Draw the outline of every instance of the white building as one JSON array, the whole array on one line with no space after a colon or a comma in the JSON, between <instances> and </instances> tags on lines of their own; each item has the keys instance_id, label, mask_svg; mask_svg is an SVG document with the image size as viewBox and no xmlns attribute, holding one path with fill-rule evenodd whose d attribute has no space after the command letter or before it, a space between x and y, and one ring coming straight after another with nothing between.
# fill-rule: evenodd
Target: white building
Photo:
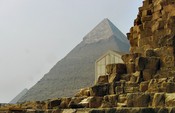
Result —
<instances>
[{"instance_id":1,"label":"white building","mask_svg":"<svg viewBox=\"0 0 175 113\"><path fill-rule=\"evenodd\" d=\"M110 64L119 63L123 63L123 59L122 61L121 57L124 53L119 52L115 51L108 50L110 51L107 52L98 59L96 60L95 65L95 84L97 81L99 76L107 75L106 70L106 65Z\"/></svg>"}]
</instances>

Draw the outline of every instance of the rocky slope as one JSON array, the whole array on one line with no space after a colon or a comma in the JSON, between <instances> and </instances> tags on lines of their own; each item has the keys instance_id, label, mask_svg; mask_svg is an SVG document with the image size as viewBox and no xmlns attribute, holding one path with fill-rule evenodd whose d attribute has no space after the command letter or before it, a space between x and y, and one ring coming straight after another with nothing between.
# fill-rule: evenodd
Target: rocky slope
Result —
<instances>
[{"instance_id":1,"label":"rocky slope","mask_svg":"<svg viewBox=\"0 0 175 113\"><path fill-rule=\"evenodd\" d=\"M105 19L97 25L93 30L84 37L82 42L75 47L68 55L57 63L38 83L34 85L20 101L20 102L24 101L35 100L45 100L51 98L66 96L73 96L78 89L92 85L94 83L95 75L94 77L95 72L94 65L95 60L97 59L108 50L113 50L127 53L129 50L129 43L127 39L124 34L119 31L119 29L114 26L108 19Z\"/></svg>"}]
</instances>

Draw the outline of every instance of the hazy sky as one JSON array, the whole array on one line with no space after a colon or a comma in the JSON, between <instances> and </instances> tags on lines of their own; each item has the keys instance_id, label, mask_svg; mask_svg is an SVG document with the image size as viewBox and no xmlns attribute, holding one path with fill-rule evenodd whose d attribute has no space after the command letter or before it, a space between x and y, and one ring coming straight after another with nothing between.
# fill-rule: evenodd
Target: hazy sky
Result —
<instances>
[{"instance_id":1,"label":"hazy sky","mask_svg":"<svg viewBox=\"0 0 175 113\"><path fill-rule=\"evenodd\" d=\"M125 34L129 31L138 12L138 7L142 6L142 0L0 0L0 65L0 103L8 102L18 94L22 90L25 88L29 88L42 78L44 74L48 72L53 66L81 41L86 34L90 31L100 22L105 18L109 19Z\"/></svg>"}]
</instances>

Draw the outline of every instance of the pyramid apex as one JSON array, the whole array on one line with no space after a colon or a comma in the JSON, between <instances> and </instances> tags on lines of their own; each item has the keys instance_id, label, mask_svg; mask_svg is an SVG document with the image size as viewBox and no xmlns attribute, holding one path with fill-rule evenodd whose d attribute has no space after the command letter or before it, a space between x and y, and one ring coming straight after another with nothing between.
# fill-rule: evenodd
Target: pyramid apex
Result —
<instances>
[{"instance_id":1,"label":"pyramid apex","mask_svg":"<svg viewBox=\"0 0 175 113\"><path fill-rule=\"evenodd\" d=\"M128 41L125 35L107 18L104 18L98 25L83 38L83 41L86 43L93 43L104 39L108 39L112 36L115 36L120 40L125 43L128 43Z\"/></svg>"}]
</instances>

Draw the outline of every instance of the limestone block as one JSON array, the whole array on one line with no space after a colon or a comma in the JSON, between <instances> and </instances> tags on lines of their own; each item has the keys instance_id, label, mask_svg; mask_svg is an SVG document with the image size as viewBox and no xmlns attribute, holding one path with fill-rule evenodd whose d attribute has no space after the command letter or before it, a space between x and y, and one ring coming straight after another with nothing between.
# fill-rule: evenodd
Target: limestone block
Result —
<instances>
[{"instance_id":1,"label":"limestone block","mask_svg":"<svg viewBox=\"0 0 175 113\"><path fill-rule=\"evenodd\" d=\"M92 108L97 108L101 106L103 99L103 97L94 97L90 99L89 103L89 107Z\"/></svg>"},{"instance_id":2,"label":"limestone block","mask_svg":"<svg viewBox=\"0 0 175 113\"><path fill-rule=\"evenodd\" d=\"M89 113L105 113L105 110L103 109L92 109L92 111L91 109Z\"/></svg>"},{"instance_id":3,"label":"limestone block","mask_svg":"<svg viewBox=\"0 0 175 113\"><path fill-rule=\"evenodd\" d=\"M68 108L68 104L70 103L71 99L72 98L61 98L61 102L59 108L63 109Z\"/></svg>"},{"instance_id":4,"label":"limestone block","mask_svg":"<svg viewBox=\"0 0 175 113\"><path fill-rule=\"evenodd\" d=\"M142 55L138 53L134 53L132 54L128 54L122 55L122 59L126 64L131 62L135 62L135 59L140 56Z\"/></svg>"},{"instance_id":5,"label":"limestone block","mask_svg":"<svg viewBox=\"0 0 175 113\"><path fill-rule=\"evenodd\" d=\"M76 111L76 109L65 109L60 113L75 113Z\"/></svg>"},{"instance_id":6,"label":"limestone block","mask_svg":"<svg viewBox=\"0 0 175 113\"><path fill-rule=\"evenodd\" d=\"M115 89L115 94L123 94L124 92L124 87L120 86L116 86Z\"/></svg>"},{"instance_id":7,"label":"limestone block","mask_svg":"<svg viewBox=\"0 0 175 113\"><path fill-rule=\"evenodd\" d=\"M149 81L145 81L140 83L140 88L138 89L142 92L146 92L148 89L148 87Z\"/></svg>"},{"instance_id":8,"label":"limestone block","mask_svg":"<svg viewBox=\"0 0 175 113\"><path fill-rule=\"evenodd\" d=\"M48 109L58 108L61 103L61 99L53 99L55 100L50 100L47 104L48 108L47 106Z\"/></svg>"},{"instance_id":9,"label":"limestone block","mask_svg":"<svg viewBox=\"0 0 175 113\"><path fill-rule=\"evenodd\" d=\"M138 87L139 86L138 83L134 82L126 82L125 85L127 87Z\"/></svg>"},{"instance_id":10,"label":"limestone block","mask_svg":"<svg viewBox=\"0 0 175 113\"><path fill-rule=\"evenodd\" d=\"M142 13L142 17L146 17L147 16L152 15L152 11L150 10L143 10Z\"/></svg>"},{"instance_id":11,"label":"limestone block","mask_svg":"<svg viewBox=\"0 0 175 113\"><path fill-rule=\"evenodd\" d=\"M145 21L143 24L143 29L146 29L148 31L146 32L151 32L150 29L153 23L152 21ZM146 33L145 36L147 37Z\"/></svg>"},{"instance_id":12,"label":"limestone block","mask_svg":"<svg viewBox=\"0 0 175 113\"><path fill-rule=\"evenodd\" d=\"M132 75L130 78L130 82L137 82L137 77Z\"/></svg>"},{"instance_id":13,"label":"limestone block","mask_svg":"<svg viewBox=\"0 0 175 113\"><path fill-rule=\"evenodd\" d=\"M132 77L130 80L130 82L133 82L140 83L138 82L142 81L142 73L139 71L135 71L137 72L133 73L131 77ZM135 78L134 82L132 79L132 78Z\"/></svg>"},{"instance_id":14,"label":"limestone block","mask_svg":"<svg viewBox=\"0 0 175 113\"><path fill-rule=\"evenodd\" d=\"M88 96L90 96L90 89L88 88L83 88L81 89L80 90L76 95L75 93L75 97Z\"/></svg>"},{"instance_id":15,"label":"limestone block","mask_svg":"<svg viewBox=\"0 0 175 113\"><path fill-rule=\"evenodd\" d=\"M116 87L123 87L124 86L122 82L118 81L117 82L112 82L112 83L111 82L109 87L109 94L116 94ZM120 88L119 88L120 89ZM120 91L120 90L119 91Z\"/></svg>"},{"instance_id":16,"label":"limestone block","mask_svg":"<svg viewBox=\"0 0 175 113\"><path fill-rule=\"evenodd\" d=\"M90 100L94 97L86 97L88 98L84 98L83 101L82 99L80 103L78 103L81 107L85 108L89 108L89 106Z\"/></svg>"},{"instance_id":17,"label":"limestone block","mask_svg":"<svg viewBox=\"0 0 175 113\"><path fill-rule=\"evenodd\" d=\"M155 32L157 30L164 29L165 23L164 21L156 21L152 26L151 30L152 28L152 32Z\"/></svg>"},{"instance_id":18,"label":"limestone block","mask_svg":"<svg viewBox=\"0 0 175 113\"><path fill-rule=\"evenodd\" d=\"M145 29L138 34L138 39L142 39L146 37L149 37L153 35L151 28L150 26L150 29L148 25L147 28L143 28ZM146 25L146 24L147 23L143 24ZM151 25L153 24L152 22ZM147 26L142 26L145 27Z\"/></svg>"},{"instance_id":19,"label":"limestone block","mask_svg":"<svg viewBox=\"0 0 175 113\"><path fill-rule=\"evenodd\" d=\"M166 82L162 83L162 85L165 90L164 91L168 93L174 93L175 91L175 83L173 82Z\"/></svg>"},{"instance_id":20,"label":"limestone block","mask_svg":"<svg viewBox=\"0 0 175 113\"><path fill-rule=\"evenodd\" d=\"M104 99L104 100L112 104L112 107L117 107L118 95L108 95L102 99Z\"/></svg>"},{"instance_id":21,"label":"limestone block","mask_svg":"<svg viewBox=\"0 0 175 113\"><path fill-rule=\"evenodd\" d=\"M127 39L130 40L132 38L131 33L127 33L126 36L127 34Z\"/></svg>"},{"instance_id":22,"label":"limestone block","mask_svg":"<svg viewBox=\"0 0 175 113\"><path fill-rule=\"evenodd\" d=\"M141 18L138 18L134 20L134 25L141 25L142 23Z\"/></svg>"},{"instance_id":23,"label":"limestone block","mask_svg":"<svg viewBox=\"0 0 175 113\"><path fill-rule=\"evenodd\" d=\"M127 96L127 107L148 107L150 100L150 95L147 93L128 93Z\"/></svg>"},{"instance_id":24,"label":"limestone block","mask_svg":"<svg viewBox=\"0 0 175 113\"><path fill-rule=\"evenodd\" d=\"M161 4L158 4L154 6L153 11L156 12L162 10L162 8L163 8Z\"/></svg>"},{"instance_id":25,"label":"limestone block","mask_svg":"<svg viewBox=\"0 0 175 113\"><path fill-rule=\"evenodd\" d=\"M144 69L143 72L143 80L146 81L151 80L156 73L155 69Z\"/></svg>"},{"instance_id":26,"label":"limestone block","mask_svg":"<svg viewBox=\"0 0 175 113\"><path fill-rule=\"evenodd\" d=\"M121 80L130 81L131 74L123 74L120 79Z\"/></svg>"},{"instance_id":27,"label":"limestone block","mask_svg":"<svg viewBox=\"0 0 175 113\"><path fill-rule=\"evenodd\" d=\"M146 16L141 18L142 22L149 21L153 20L152 19L152 16L148 15L150 16Z\"/></svg>"},{"instance_id":28,"label":"limestone block","mask_svg":"<svg viewBox=\"0 0 175 113\"><path fill-rule=\"evenodd\" d=\"M127 95L125 94L120 94L118 97L118 103L125 103L127 98Z\"/></svg>"},{"instance_id":29,"label":"limestone block","mask_svg":"<svg viewBox=\"0 0 175 113\"><path fill-rule=\"evenodd\" d=\"M120 80L120 77L121 75L114 73L113 73L109 75L108 78L108 82L110 83L115 82Z\"/></svg>"},{"instance_id":30,"label":"limestone block","mask_svg":"<svg viewBox=\"0 0 175 113\"><path fill-rule=\"evenodd\" d=\"M153 49L149 49L145 50L144 56L147 57L151 57L155 56L155 53Z\"/></svg>"},{"instance_id":31,"label":"limestone block","mask_svg":"<svg viewBox=\"0 0 175 113\"><path fill-rule=\"evenodd\" d=\"M136 69L137 71L141 71L145 69L145 64L146 66L147 60L143 57L139 57L137 58L136 59L135 63Z\"/></svg>"},{"instance_id":32,"label":"limestone block","mask_svg":"<svg viewBox=\"0 0 175 113\"><path fill-rule=\"evenodd\" d=\"M151 43L152 39L152 37L146 37L144 38L139 38L137 44L138 42L138 47L140 47L144 45L149 45Z\"/></svg>"},{"instance_id":33,"label":"limestone block","mask_svg":"<svg viewBox=\"0 0 175 113\"><path fill-rule=\"evenodd\" d=\"M109 84L98 84L100 85L95 85L90 88L90 95L93 96L102 96L110 94L109 93Z\"/></svg>"},{"instance_id":34,"label":"limestone block","mask_svg":"<svg viewBox=\"0 0 175 113\"><path fill-rule=\"evenodd\" d=\"M139 92L139 87L137 86L138 87L127 86L125 87L124 88L124 92L127 93L132 93Z\"/></svg>"},{"instance_id":35,"label":"limestone block","mask_svg":"<svg viewBox=\"0 0 175 113\"><path fill-rule=\"evenodd\" d=\"M137 36L136 34L137 38L129 40L130 41L130 45L133 47L137 47L138 45L137 41L138 43L138 34Z\"/></svg>"},{"instance_id":36,"label":"limestone block","mask_svg":"<svg viewBox=\"0 0 175 113\"><path fill-rule=\"evenodd\" d=\"M126 64L127 72L128 73L130 74L135 72L135 63L131 63L133 62Z\"/></svg>"},{"instance_id":37,"label":"limestone block","mask_svg":"<svg viewBox=\"0 0 175 113\"><path fill-rule=\"evenodd\" d=\"M153 57L139 57L138 59L137 57L135 64L136 62L135 66L136 64L136 70L141 71L145 69L149 69L158 70L159 68L160 62L159 58Z\"/></svg>"},{"instance_id":38,"label":"limestone block","mask_svg":"<svg viewBox=\"0 0 175 113\"><path fill-rule=\"evenodd\" d=\"M153 99L152 106L155 107L164 107L165 105L165 93L155 93Z\"/></svg>"},{"instance_id":39,"label":"limestone block","mask_svg":"<svg viewBox=\"0 0 175 113\"><path fill-rule=\"evenodd\" d=\"M161 87L161 83L157 82L159 81L155 79L151 79L149 83L147 92L162 92L160 85Z\"/></svg>"},{"instance_id":40,"label":"limestone block","mask_svg":"<svg viewBox=\"0 0 175 113\"><path fill-rule=\"evenodd\" d=\"M102 75L101 77L100 75L97 81L97 84L101 84L108 83L108 75Z\"/></svg>"},{"instance_id":41,"label":"limestone block","mask_svg":"<svg viewBox=\"0 0 175 113\"><path fill-rule=\"evenodd\" d=\"M157 48L154 50L157 57L160 57L160 66L163 67L174 67L174 51L173 47L160 47L162 48Z\"/></svg>"},{"instance_id":42,"label":"limestone block","mask_svg":"<svg viewBox=\"0 0 175 113\"><path fill-rule=\"evenodd\" d=\"M101 105L103 98L101 97L97 97L91 96L86 98L85 97L82 101L81 99L81 102L78 104L84 107L85 108L96 108L100 106L101 106Z\"/></svg>"},{"instance_id":43,"label":"limestone block","mask_svg":"<svg viewBox=\"0 0 175 113\"><path fill-rule=\"evenodd\" d=\"M112 108L114 106L109 102L103 101L100 107L101 108Z\"/></svg>"},{"instance_id":44,"label":"limestone block","mask_svg":"<svg viewBox=\"0 0 175 113\"><path fill-rule=\"evenodd\" d=\"M138 26L137 25L133 27L132 30L134 34L137 33L138 33Z\"/></svg>"},{"instance_id":45,"label":"limestone block","mask_svg":"<svg viewBox=\"0 0 175 113\"><path fill-rule=\"evenodd\" d=\"M166 93L165 96L165 106L168 107L175 107L175 93Z\"/></svg>"},{"instance_id":46,"label":"limestone block","mask_svg":"<svg viewBox=\"0 0 175 113\"><path fill-rule=\"evenodd\" d=\"M158 12L154 12L152 16L152 20L156 20L162 17L161 11L156 11Z\"/></svg>"},{"instance_id":47,"label":"limestone block","mask_svg":"<svg viewBox=\"0 0 175 113\"><path fill-rule=\"evenodd\" d=\"M68 108L82 108L85 107L80 104L79 103L86 97L73 97L69 103L68 106Z\"/></svg>"},{"instance_id":48,"label":"limestone block","mask_svg":"<svg viewBox=\"0 0 175 113\"><path fill-rule=\"evenodd\" d=\"M174 10L175 10L175 5L174 4L170 4L165 6L164 5L163 10L167 13L168 13Z\"/></svg>"},{"instance_id":49,"label":"limestone block","mask_svg":"<svg viewBox=\"0 0 175 113\"><path fill-rule=\"evenodd\" d=\"M110 64L106 66L107 73L110 74L114 73L121 74L125 74L126 72L126 65L121 63L116 63L118 64Z\"/></svg>"}]
</instances>

